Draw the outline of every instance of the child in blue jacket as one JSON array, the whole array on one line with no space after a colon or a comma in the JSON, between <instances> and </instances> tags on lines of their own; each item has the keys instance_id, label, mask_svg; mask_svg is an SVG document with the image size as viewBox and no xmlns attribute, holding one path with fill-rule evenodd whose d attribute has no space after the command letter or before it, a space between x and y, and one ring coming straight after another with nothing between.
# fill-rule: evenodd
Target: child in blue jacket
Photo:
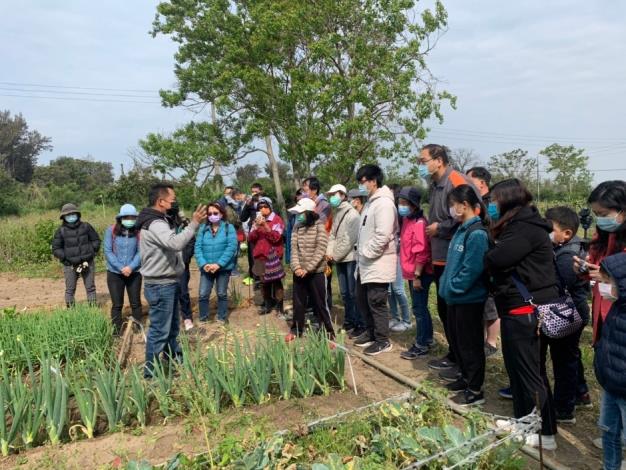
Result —
<instances>
[{"instance_id":1,"label":"child in blue jacket","mask_svg":"<svg viewBox=\"0 0 626 470\"><path fill-rule=\"evenodd\" d=\"M448 307L448 325L451 347L458 361L459 373L455 375L444 373L441 377L451 382L446 386L450 391L460 392L452 401L462 406L476 405L484 403L483 385L485 372L483 313L488 291L484 276L483 258L489 247L489 239L485 225L486 209L472 186L460 185L449 194L448 201L451 216L461 224L449 245L446 267L442 276L439 291L440 296L444 298Z\"/></svg>"},{"instance_id":2,"label":"child in blue jacket","mask_svg":"<svg viewBox=\"0 0 626 470\"><path fill-rule=\"evenodd\" d=\"M208 222L201 225L196 236L195 251L195 257L201 273L199 299L199 313L200 321L208 321L209 315L209 299L214 283L216 286L218 303L217 320L226 324L228 320L228 299L227 294L230 275L235 266L236 260L237 245L238 245L235 227L226 221L226 210L218 203L212 203L207 206Z\"/></svg>"},{"instance_id":3,"label":"child in blue jacket","mask_svg":"<svg viewBox=\"0 0 626 470\"><path fill-rule=\"evenodd\" d=\"M107 283L112 303L111 314L114 335L119 335L122 327L122 312L125 290L128 294L133 320L139 324L142 316L140 293L141 295L142 276L139 271L140 263L138 232L135 228L138 212L132 204L126 204L121 207L115 223L107 228L104 235L104 251L107 268Z\"/></svg>"}]
</instances>

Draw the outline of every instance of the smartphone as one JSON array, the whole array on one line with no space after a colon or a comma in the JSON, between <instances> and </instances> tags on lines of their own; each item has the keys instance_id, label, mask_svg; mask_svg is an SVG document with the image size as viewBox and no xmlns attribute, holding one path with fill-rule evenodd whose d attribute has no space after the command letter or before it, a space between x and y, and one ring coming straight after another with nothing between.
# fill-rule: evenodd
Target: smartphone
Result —
<instances>
[{"instance_id":1,"label":"smartphone","mask_svg":"<svg viewBox=\"0 0 626 470\"><path fill-rule=\"evenodd\" d=\"M582 249L579 255L581 262L578 272L579 271L580 274L587 274L589 271L588 264L586 260L588 255L588 253L586 250Z\"/></svg>"}]
</instances>

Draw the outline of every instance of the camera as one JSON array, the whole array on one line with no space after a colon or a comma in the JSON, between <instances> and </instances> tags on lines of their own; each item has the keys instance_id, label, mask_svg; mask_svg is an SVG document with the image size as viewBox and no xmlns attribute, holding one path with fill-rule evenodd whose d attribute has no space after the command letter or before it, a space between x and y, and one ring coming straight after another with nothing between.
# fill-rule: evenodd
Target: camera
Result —
<instances>
[{"instance_id":1,"label":"camera","mask_svg":"<svg viewBox=\"0 0 626 470\"><path fill-rule=\"evenodd\" d=\"M593 217L589 208L585 207L580 210L578 216L579 214L580 223L582 227L585 232L585 238L587 238L587 232L592 225L593 223Z\"/></svg>"}]
</instances>

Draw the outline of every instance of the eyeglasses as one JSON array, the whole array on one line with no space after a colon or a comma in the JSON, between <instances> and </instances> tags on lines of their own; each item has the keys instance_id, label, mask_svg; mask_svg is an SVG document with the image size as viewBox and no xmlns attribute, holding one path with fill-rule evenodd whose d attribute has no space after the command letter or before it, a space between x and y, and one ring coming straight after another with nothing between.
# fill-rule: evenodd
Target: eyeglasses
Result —
<instances>
[{"instance_id":1,"label":"eyeglasses","mask_svg":"<svg viewBox=\"0 0 626 470\"><path fill-rule=\"evenodd\" d=\"M209 217L210 216L215 215L220 215L220 213L218 212L208 212Z\"/></svg>"},{"instance_id":2,"label":"eyeglasses","mask_svg":"<svg viewBox=\"0 0 626 470\"><path fill-rule=\"evenodd\" d=\"M418 158L419 163L424 164L430 163L429 162L434 160L435 159L431 158L427 160L423 160Z\"/></svg>"}]
</instances>

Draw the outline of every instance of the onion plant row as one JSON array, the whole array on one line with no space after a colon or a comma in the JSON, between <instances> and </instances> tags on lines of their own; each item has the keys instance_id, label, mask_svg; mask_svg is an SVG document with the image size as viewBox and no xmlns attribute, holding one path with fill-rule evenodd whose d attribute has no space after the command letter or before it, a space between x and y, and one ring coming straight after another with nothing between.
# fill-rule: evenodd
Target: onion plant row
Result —
<instances>
[{"instance_id":1,"label":"onion plant row","mask_svg":"<svg viewBox=\"0 0 626 470\"><path fill-rule=\"evenodd\" d=\"M42 357L51 353L62 362L79 360L94 351L106 353L112 349L112 338L110 322L100 310L94 307L79 304L71 309L58 309L51 312L46 311L17 313L14 309L6 309L0 310L0 350L4 351L5 361L13 367L26 367L26 359L18 342L18 337L28 351L30 356L34 358Z\"/></svg>"},{"instance_id":2,"label":"onion plant row","mask_svg":"<svg viewBox=\"0 0 626 470\"><path fill-rule=\"evenodd\" d=\"M343 389L345 355L341 348L333 349L323 334L313 332L303 339L286 344L278 332L265 329L250 337L229 334L221 341L204 348L194 348L183 339L182 356L171 360L164 358L156 363L152 380L144 380L142 368L135 365L123 371L111 356L103 358L101 354L92 354L77 360L64 362L48 353L36 358L20 337L15 340L17 350L9 357L4 349L0 353L0 450L3 454L49 442L55 444L69 439L92 438L100 432L112 432L125 427L142 428L151 422L161 422L176 416L217 414L225 408L265 403L272 399L286 399L331 393L332 389ZM20 360L12 361L17 351Z\"/></svg>"}]
</instances>

